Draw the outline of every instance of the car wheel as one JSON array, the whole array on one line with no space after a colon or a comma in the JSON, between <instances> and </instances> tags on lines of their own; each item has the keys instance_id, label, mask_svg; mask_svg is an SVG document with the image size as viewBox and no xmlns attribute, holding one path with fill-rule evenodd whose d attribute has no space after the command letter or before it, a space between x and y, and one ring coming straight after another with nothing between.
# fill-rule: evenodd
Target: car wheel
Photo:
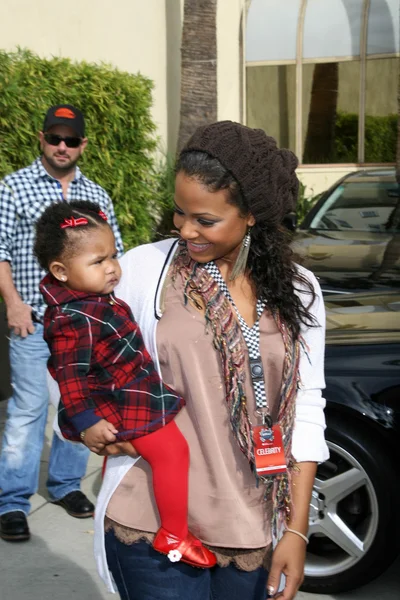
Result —
<instances>
[{"instance_id":1,"label":"car wheel","mask_svg":"<svg viewBox=\"0 0 400 600\"><path fill-rule=\"evenodd\" d=\"M395 506L396 498L396 476L389 457L384 453L382 439L365 430L361 434L359 425L352 427L338 420L330 421L326 436L330 452L329 460L319 465L312 496L309 525L309 540L305 570L305 578L302 590L315 593L330 594L351 590L367 583L381 574L391 564L398 552L398 511Z\"/></svg>"}]
</instances>

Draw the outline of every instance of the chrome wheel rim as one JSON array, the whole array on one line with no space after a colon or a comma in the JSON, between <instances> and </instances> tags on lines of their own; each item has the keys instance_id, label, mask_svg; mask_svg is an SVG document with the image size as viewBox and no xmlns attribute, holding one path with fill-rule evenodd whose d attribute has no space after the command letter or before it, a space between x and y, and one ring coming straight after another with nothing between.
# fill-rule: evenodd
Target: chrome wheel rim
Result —
<instances>
[{"instance_id":1,"label":"chrome wheel rim","mask_svg":"<svg viewBox=\"0 0 400 600\"><path fill-rule=\"evenodd\" d=\"M308 536L310 541L306 558L305 575L311 578L322 578L341 574L351 568L363 558L373 543L378 527L378 502L373 485L364 468L350 453L335 443L328 441L331 456L329 460L318 467L310 507L309 529Z\"/></svg>"}]
</instances>

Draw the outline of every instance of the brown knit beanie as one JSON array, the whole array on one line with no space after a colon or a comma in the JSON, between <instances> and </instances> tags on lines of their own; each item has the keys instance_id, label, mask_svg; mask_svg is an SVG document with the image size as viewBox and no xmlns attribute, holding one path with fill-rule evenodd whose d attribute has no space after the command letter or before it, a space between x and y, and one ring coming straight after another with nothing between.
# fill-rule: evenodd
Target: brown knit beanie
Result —
<instances>
[{"instance_id":1,"label":"brown knit beanie","mask_svg":"<svg viewBox=\"0 0 400 600\"><path fill-rule=\"evenodd\" d=\"M298 164L297 158L291 151L284 149L279 149L274 138L267 136L263 130L250 128L231 121L222 121L199 127L181 151L181 154L192 151L202 151L215 158L228 170L238 183L241 193L248 205L250 211L258 223L268 225L277 225L281 223L285 215L296 208L299 184L295 171Z\"/></svg>"}]
</instances>

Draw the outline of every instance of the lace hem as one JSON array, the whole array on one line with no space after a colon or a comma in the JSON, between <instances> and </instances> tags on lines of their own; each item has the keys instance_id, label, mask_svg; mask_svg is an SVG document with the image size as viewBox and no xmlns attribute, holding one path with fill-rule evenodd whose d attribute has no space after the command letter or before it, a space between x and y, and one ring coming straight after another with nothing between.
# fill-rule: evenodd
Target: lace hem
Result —
<instances>
[{"instance_id":1,"label":"lace hem","mask_svg":"<svg viewBox=\"0 0 400 600\"><path fill-rule=\"evenodd\" d=\"M215 553L217 560L217 564L221 567L226 567L233 562L238 569L249 572L257 569L262 566L268 570L270 565L271 553L271 545L265 548L249 549L240 549L215 547L204 544ZM105 516L105 532L113 529L115 535L120 542L127 545L131 545L140 541L144 541L151 545L156 534L130 528L122 525Z\"/></svg>"}]
</instances>

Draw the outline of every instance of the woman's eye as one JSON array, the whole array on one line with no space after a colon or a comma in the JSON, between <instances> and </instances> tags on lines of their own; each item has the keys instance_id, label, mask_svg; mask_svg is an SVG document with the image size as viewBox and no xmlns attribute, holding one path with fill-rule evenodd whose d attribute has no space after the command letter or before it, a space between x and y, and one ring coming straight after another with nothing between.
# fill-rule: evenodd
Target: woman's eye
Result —
<instances>
[{"instance_id":1,"label":"woman's eye","mask_svg":"<svg viewBox=\"0 0 400 600\"><path fill-rule=\"evenodd\" d=\"M210 227L214 225L216 223L213 221L209 221L202 219L198 219L199 224L201 224L203 226Z\"/></svg>"},{"instance_id":2,"label":"woman's eye","mask_svg":"<svg viewBox=\"0 0 400 600\"><path fill-rule=\"evenodd\" d=\"M178 215L183 215L183 211L182 211L176 207L174 207L173 212Z\"/></svg>"}]
</instances>

